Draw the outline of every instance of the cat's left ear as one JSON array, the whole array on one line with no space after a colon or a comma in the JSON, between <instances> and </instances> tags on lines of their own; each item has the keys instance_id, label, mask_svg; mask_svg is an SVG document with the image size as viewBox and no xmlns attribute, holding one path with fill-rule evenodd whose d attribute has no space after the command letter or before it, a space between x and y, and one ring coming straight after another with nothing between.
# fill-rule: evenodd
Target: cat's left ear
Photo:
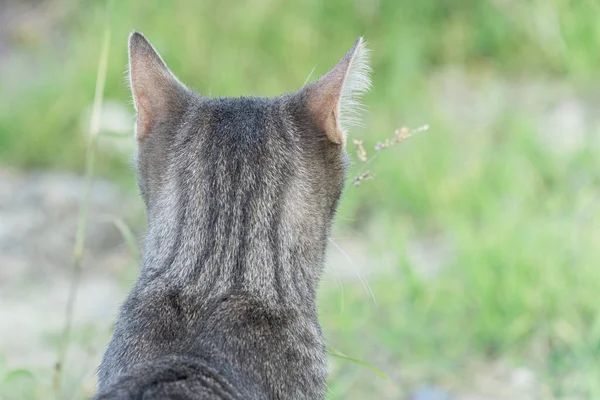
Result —
<instances>
[{"instance_id":1,"label":"cat's left ear","mask_svg":"<svg viewBox=\"0 0 600 400\"><path fill-rule=\"evenodd\" d=\"M334 68L318 80L301 89L300 94L310 116L322 132L333 142L337 144L345 144L348 127L360 123L360 114L363 108L360 102L361 97L371 86L370 76L371 69L369 65L369 51L363 38L361 36L350 50Z\"/></svg>"},{"instance_id":2,"label":"cat's left ear","mask_svg":"<svg viewBox=\"0 0 600 400\"><path fill-rule=\"evenodd\" d=\"M145 140L156 126L178 113L184 108L189 97L189 91L175 76L168 68L158 53L146 38L140 32L133 32L129 39L129 71L130 83L135 107L137 111L136 138L140 141Z\"/></svg>"}]
</instances>

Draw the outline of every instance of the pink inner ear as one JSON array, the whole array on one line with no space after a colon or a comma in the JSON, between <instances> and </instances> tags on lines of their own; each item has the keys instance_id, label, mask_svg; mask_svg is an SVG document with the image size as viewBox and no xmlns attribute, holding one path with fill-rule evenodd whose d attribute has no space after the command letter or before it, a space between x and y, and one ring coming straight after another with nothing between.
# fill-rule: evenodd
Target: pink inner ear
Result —
<instances>
[{"instance_id":1,"label":"pink inner ear","mask_svg":"<svg viewBox=\"0 0 600 400\"><path fill-rule=\"evenodd\" d=\"M339 128L338 120L339 116L339 103L345 74L339 70L339 65L326 75L308 87L308 91L307 104L312 116L319 127L333 143L340 144L343 142L343 135Z\"/></svg>"},{"instance_id":2,"label":"pink inner ear","mask_svg":"<svg viewBox=\"0 0 600 400\"><path fill-rule=\"evenodd\" d=\"M137 111L136 132L136 139L141 140L145 139L149 133L152 127L152 117L146 105L149 100L147 96L142 94L135 96L135 99Z\"/></svg>"},{"instance_id":3,"label":"pink inner ear","mask_svg":"<svg viewBox=\"0 0 600 400\"><path fill-rule=\"evenodd\" d=\"M331 142L338 144L343 144L343 134L339 128L338 119L337 104L333 109L328 115L329 115L326 121L324 126L322 128Z\"/></svg>"},{"instance_id":4,"label":"pink inner ear","mask_svg":"<svg viewBox=\"0 0 600 400\"><path fill-rule=\"evenodd\" d=\"M175 105L180 104L185 95L186 88L174 77L151 44L140 33L135 33L130 36L129 51L130 80L132 93L137 111L136 136L137 140L143 140L149 135L151 130L163 119L168 117L169 113L173 111Z\"/></svg>"}]
</instances>

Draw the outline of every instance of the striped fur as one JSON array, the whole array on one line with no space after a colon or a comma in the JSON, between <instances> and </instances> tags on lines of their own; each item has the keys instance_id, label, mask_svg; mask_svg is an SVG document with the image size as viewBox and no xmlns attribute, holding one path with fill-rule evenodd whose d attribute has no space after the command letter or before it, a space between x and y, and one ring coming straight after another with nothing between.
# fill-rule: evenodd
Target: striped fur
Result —
<instances>
[{"instance_id":1,"label":"striped fur","mask_svg":"<svg viewBox=\"0 0 600 400\"><path fill-rule=\"evenodd\" d=\"M316 123L305 90L275 98L203 98L180 85L176 79L165 79L144 89L156 91L149 96L136 96L135 79L131 78L137 110L145 110L145 135L138 135L138 180L148 214L148 229L138 281L120 311L115 331L100 367L98 399L196 399L323 399L326 390L327 360L315 304L329 230L343 186L346 158L342 145L333 143ZM168 69L151 57L158 56L142 35L134 33L130 40L130 56L137 65L132 71L144 71L144 67ZM168 99L167 109L157 110L145 102L155 98Z\"/></svg>"}]
</instances>

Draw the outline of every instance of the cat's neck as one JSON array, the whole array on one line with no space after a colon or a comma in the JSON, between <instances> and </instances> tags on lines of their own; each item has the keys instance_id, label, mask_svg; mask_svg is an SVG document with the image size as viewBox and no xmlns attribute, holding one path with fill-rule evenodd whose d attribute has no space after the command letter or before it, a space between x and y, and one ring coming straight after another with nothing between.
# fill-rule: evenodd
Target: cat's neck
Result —
<instances>
[{"instance_id":1,"label":"cat's neck","mask_svg":"<svg viewBox=\"0 0 600 400\"><path fill-rule=\"evenodd\" d=\"M142 264L142 276L160 280L166 284L197 291L206 297L220 296L231 293L244 293L265 302L275 304L302 304L314 309L315 295L322 268L329 224L307 218L299 225L300 216L283 208L285 204L263 207L253 206L252 200L239 199L238 203L225 207L216 202L200 207L192 201L186 202L178 199L178 206L155 209L149 223Z\"/></svg>"}]
</instances>

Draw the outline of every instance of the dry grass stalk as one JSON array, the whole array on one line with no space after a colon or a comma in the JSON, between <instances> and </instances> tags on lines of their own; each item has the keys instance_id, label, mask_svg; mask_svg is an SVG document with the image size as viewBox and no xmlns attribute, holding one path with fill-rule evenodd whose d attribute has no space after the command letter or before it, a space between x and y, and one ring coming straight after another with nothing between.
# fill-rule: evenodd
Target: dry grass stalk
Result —
<instances>
[{"instance_id":1,"label":"dry grass stalk","mask_svg":"<svg viewBox=\"0 0 600 400\"><path fill-rule=\"evenodd\" d=\"M429 125L424 125L415 129L411 130L407 127L403 127L395 130L393 137L389 138L382 142L377 142L374 148L375 154L369 159L362 140L353 140L353 143L356 147L356 154L359 161L366 165L370 164L381 151L394 146L413 136L417 133L425 131L429 129ZM360 186L362 181L370 180L374 179L374 175L368 170L363 170L353 178L352 183L353 186Z\"/></svg>"}]
</instances>

